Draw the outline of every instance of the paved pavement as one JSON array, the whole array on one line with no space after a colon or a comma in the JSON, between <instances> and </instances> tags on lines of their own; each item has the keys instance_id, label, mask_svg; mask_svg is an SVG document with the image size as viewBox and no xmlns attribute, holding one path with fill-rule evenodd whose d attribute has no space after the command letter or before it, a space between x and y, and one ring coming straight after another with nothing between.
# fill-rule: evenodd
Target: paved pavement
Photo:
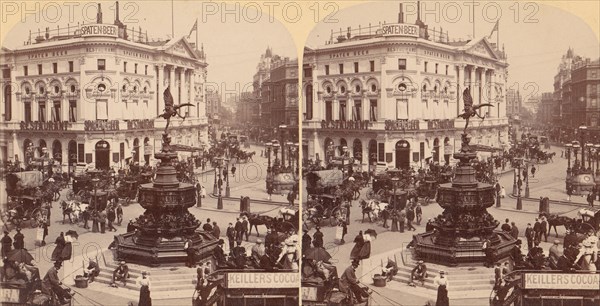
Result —
<instances>
[{"instance_id":1,"label":"paved pavement","mask_svg":"<svg viewBox=\"0 0 600 306\"><path fill-rule=\"evenodd\" d=\"M125 233L126 225L129 219L136 218L145 211L139 204L134 203L124 208L124 220L121 226L115 225L117 232L95 233L85 229L81 225L71 224L67 220L66 224L62 224L62 212L59 206L58 202L54 202L51 214L51 224L46 241L47 245L43 247L35 245L36 229L31 228L26 224L22 224L22 232L25 236L25 248L33 255L42 275L53 265L50 258L55 246L53 242L60 233L70 230L78 231L79 237L77 242L73 243L74 257L71 264L76 267L82 266L83 258L93 256L106 249L113 240L114 235ZM260 157L260 147L252 146L249 151L257 151L253 162L235 165L238 169L235 177L230 177L231 199L223 198L224 208L218 211L216 198L207 197L202 200L202 208L192 207L188 209L204 224L207 218L217 222L224 237L228 222L235 222L235 218L239 213L239 196L248 196L252 199L266 199L266 193L260 188L265 186L264 182L266 174L266 159ZM126 305L130 301L115 294L111 294L111 290L118 290L120 289L107 288L101 292L85 289L74 288L75 292L80 292L84 295L76 295L75 305ZM280 206L269 204L251 203L251 212L272 216L277 216ZM197 172L200 182L207 185L207 192L211 192L214 179L214 171ZM189 304L190 300L176 300L154 301L156 305L184 305ZM266 233L266 229L263 225L258 227L262 238ZM252 244L257 240L254 232L246 246ZM74 275L65 275L63 281L67 284ZM275 200L286 201L284 196L281 200L274 196L272 201L277 204ZM11 231L11 237L16 233L10 225ZM67 190L63 190L61 199L65 196ZM4 200L6 196L0 195Z\"/></svg>"},{"instance_id":2,"label":"paved pavement","mask_svg":"<svg viewBox=\"0 0 600 306\"><path fill-rule=\"evenodd\" d=\"M340 246L335 239L335 228L323 223L321 230L324 234L324 240L325 246L333 257L332 261L337 267L340 274L350 265L349 255L353 245L352 241L359 231L371 228L376 230L378 234L377 239L371 243L372 249L370 254L379 254L405 247L412 239L412 234L425 232L425 222L444 211L433 201L423 207L423 223L414 226L418 229L414 232L392 232L382 227L381 222L377 223L361 222L361 211L357 201L353 201L351 209L351 222L348 228L348 233L345 238L346 243ZM563 181L562 175L566 168L566 160L560 158L560 152L558 148L554 147L551 149L559 152L553 163L537 166L536 178L530 181L530 191L531 197L547 196L551 199L560 199L565 197L564 192L556 187L552 187L559 180ZM538 214L538 201L523 201L523 207L522 211L516 210L516 199L508 197L501 200L501 208L492 207L487 210L502 223L507 218L515 222L520 231L520 238L524 240L524 231L528 222L533 224L535 218ZM400 305L423 305L428 299L411 293L411 287L406 286L406 290L401 291L369 286L376 291L372 296L372 302L376 305L389 305L393 300ZM580 206L575 203L571 203L566 205L555 203L550 206L551 213L575 217ZM511 192L513 179L512 171L508 171L500 176L500 182L506 189L507 193ZM450 304L461 305L468 305L474 302L467 300L453 300ZM382 271L361 271L360 267L357 276L379 273ZM557 230L560 237L564 237L564 228L560 226ZM541 246L546 250L550 247L550 243L542 242ZM313 225L308 234L313 235L315 230ZM549 241L554 240L554 234L549 235ZM431 296L429 300L435 300L436 296ZM366 193L364 189L361 196L362 198ZM526 242L524 252L526 251Z\"/></svg>"}]
</instances>

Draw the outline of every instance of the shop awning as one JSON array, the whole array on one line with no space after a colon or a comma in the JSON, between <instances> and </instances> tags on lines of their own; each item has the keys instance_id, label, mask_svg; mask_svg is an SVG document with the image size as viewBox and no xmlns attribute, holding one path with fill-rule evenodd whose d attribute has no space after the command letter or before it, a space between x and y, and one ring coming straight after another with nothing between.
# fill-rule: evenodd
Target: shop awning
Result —
<instances>
[{"instance_id":1,"label":"shop awning","mask_svg":"<svg viewBox=\"0 0 600 306\"><path fill-rule=\"evenodd\" d=\"M175 151L192 152L199 152L203 151L202 148L194 147L186 145L176 144L174 144L170 146L171 149Z\"/></svg>"},{"instance_id":2,"label":"shop awning","mask_svg":"<svg viewBox=\"0 0 600 306\"><path fill-rule=\"evenodd\" d=\"M473 144L475 145L470 145L471 149L476 150L474 151L491 152L500 152L504 151L500 148L494 147L478 144Z\"/></svg>"},{"instance_id":3,"label":"shop awning","mask_svg":"<svg viewBox=\"0 0 600 306\"><path fill-rule=\"evenodd\" d=\"M307 180L310 186L314 186L318 184L321 187L333 187L343 184L343 175L341 170L335 169L333 170L328 170L314 171L307 174Z\"/></svg>"}]
</instances>

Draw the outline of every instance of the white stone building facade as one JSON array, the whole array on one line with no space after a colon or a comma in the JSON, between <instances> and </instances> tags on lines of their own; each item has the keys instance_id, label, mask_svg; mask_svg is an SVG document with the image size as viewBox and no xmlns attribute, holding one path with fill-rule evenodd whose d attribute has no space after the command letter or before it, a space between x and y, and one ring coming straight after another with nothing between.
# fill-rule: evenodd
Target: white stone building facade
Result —
<instances>
[{"instance_id":1,"label":"white stone building facade","mask_svg":"<svg viewBox=\"0 0 600 306\"><path fill-rule=\"evenodd\" d=\"M54 37L48 34L45 40L12 49L2 48L2 84L0 91L2 116L0 126L3 134L0 138L0 147L3 160L23 161L30 158L26 148L32 145L37 149L34 157L39 156L42 147L46 147L51 156L60 161L64 172L71 170L75 164L92 163L98 168L123 166L130 157L142 164L153 161L153 155L161 149L161 140L166 121L157 117L164 109L163 91L169 87L176 104L192 103L195 107L187 107L180 112L188 115L185 120L172 118L170 128L173 143L198 147L208 143L205 97L205 89L207 65L203 52L198 51L184 38L161 42L149 42L132 34L130 39L114 34L114 30L119 31L116 25L92 24L87 26L108 28L107 34L82 35L83 27L70 36Z\"/></svg>"},{"instance_id":2,"label":"white stone building facade","mask_svg":"<svg viewBox=\"0 0 600 306\"><path fill-rule=\"evenodd\" d=\"M508 66L504 53L485 38L463 42L449 42L445 32L433 39L424 34L428 29L418 24L385 24L372 30L363 28L362 33L368 32L376 34L338 35L338 40L316 48L305 47L303 74L303 158L327 162L331 156L340 156L342 147L346 145L348 156L356 158L362 170L374 169L419 167L425 164L430 157L436 162L452 161L451 154L460 148L460 135L465 125L465 120L456 118L464 110L462 91L469 86L475 104L491 103L494 107L482 107L480 114L486 116L485 120L471 119L469 133L472 137L471 143L500 148L508 144L508 121L506 115L505 92ZM395 28L407 29L401 35Z\"/></svg>"}]
</instances>

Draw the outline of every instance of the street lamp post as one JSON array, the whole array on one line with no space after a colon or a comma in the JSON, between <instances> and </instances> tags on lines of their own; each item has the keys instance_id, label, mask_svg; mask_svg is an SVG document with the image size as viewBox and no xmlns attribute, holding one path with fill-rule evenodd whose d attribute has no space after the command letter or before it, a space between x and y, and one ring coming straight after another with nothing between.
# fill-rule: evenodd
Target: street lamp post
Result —
<instances>
[{"instance_id":1,"label":"street lamp post","mask_svg":"<svg viewBox=\"0 0 600 306\"><path fill-rule=\"evenodd\" d=\"M229 174L229 159L225 159L225 165L224 165L226 170L227 176L225 177L226 181L226 193L225 191L226 197L230 197L230 193Z\"/></svg>"},{"instance_id":2,"label":"street lamp post","mask_svg":"<svg viewBox=\"0 0 600 306\"><path fill-rule=\"evenodd\" d=\"M596 176L600 175L600 168L598 168L598 162L600 158L600 144L596 144L594 145L594 149L596 152Z\"/></svg>"},{"instance_id":3,"label":"street lamp post","mask_svg":"<svg viewBox=\"0 0 600 306\"><path fill-rule=\"evenodd\" d=\"M285 135L287 126L284 124L280 125L279 124L279 129L281 132L281 167L285 167L285 153L284 155L285 147Z\"/></svg>"},{"instance_id":4,"label":"street lamp post","mask_svg":"<svg viewBox=\"0 0 600 306\"><path fill-rule=\"evenodd\" d=\"M517 187L518 189L517 182L517 177L520 170L516 169L514 169L513 174L513 188L512 192L513 196L516 196L517 194Z\"/></svg>"},{"instance_id":5,"label":"street lamp post","mask_svg":"<svg viewBox=\"0 0 600 306\"><path fill-rule=\"evenodd\" d=\"M525 197L528 198L530 194L529 185L529 176L530 178L529 171L529 164L527 161L525 165L525 170L527 174L527 176L525 178L525 182L526 186L525 189Z\"/></svg>"},{"instance_id":6,"label":"street lamp post","mask_svg":"<svg viewBox=\"0 0 600 306\"><path fill-rule=\"evenodd\" d=\"M588 149L588 166L587 170L590 171L592 170L592 149L594 145L591 143L587 143L586 146Z\"/></svg>"},{"instance_id":7,"label":"street lamp post","mask_svg":"<svg viewBox=\"0 0 600 306\"><path fill-rule=\"evenodd\" d=\"M573 145L571 143L567 143L566 145L565 143L567 157L568 161L567 174L569 175L571 171L571 150L573 149Z\"/></svg>"},{"instance_id":8,"label":"street lamp post","mask_svg":"<svg viewBox=\"0 0 600 306\"><path fill-rule=\"evenodd\" d=\"M280 146L281 145L277 142L276 141L273 145L273 150L275 159L274 164L274 168L277 169L278 169L279 166L278 153ZM276 173L276 171L272 171L274 172L275 175Z\"/></svg>"},{"instance_id":9,"label":"street lamp post","mask_svg":"<svg viewBox=\"0 0 600 306\"><path fill-rule=\"evenodd\" d=\"M578 158L578 152L580 147L582 147L577 142L573 144L574 155L575 159L572 173L574 175L578 174L578 172L581 166L580 165Z\"/></svg>"},{"instance_id":10,"label":"street lamp post","mask_svg":"<svg viewBox=\"0 0 600 306\"><path fill-rule=\"evenodd\" d=\"M292 142L288 142L286 143L288 150L288 166L293 173L292 166L292 158L293 144Z\"/></svg>"},{"instance_id":11,"label":"street lamp post","mask_svg":"<svg viewBox=\"0 0 600 306\"><path fill-rule=\"evenodd\" d=\"M522 210L522 206L521 191L522 182L520 177L521 167L520 162L518 165L518 178L519 184L518 182L517 205L517 210Z\"/></svg>"},{"instance_id":12,"label":"street lamp post","mask_svg":"<svg viewBox=\"0 0 600 306\"><path fill-rule=\"evenodd\" d=\"M585 170L585 166L586 162L585 157L585 131L587 130L587 126L581 126L579 127L580 131L581 143L580 141L581 147L581 169L584 170Z\"/></svg>"},{"instance_id":13,"label":"street lamp post","mask_svg":"<svg viewBox=\"0 0 600 306\"><path fill-rule=\"evenodd\" d=\"M345 160L346 156L347 146L342 146L341 149L342 152L341 157L342 179L346 178L345 177Z\"/></svg>"},{"instance_id":14,"label":"street lamp post","mask_svg":"<svg viewBox=\"0 0 600 306\"><path fill-rule=\"evenodd\" d=\"M396 192L398 183L400 179L398 177L394 177L392 178L393 186L393 191L392 202L393 200L392 206L394 210L398 209L397 204L397 199Z\"/></svg>"},{"instance_id":15,"label":"street lamp post","mask_svg":"<svg viewBox=\"0 0 600 306\"><path fill-rule=\"evenodd\" d=\"M221 170L222 166L221 165L223 158L224 157L220 157L218 158L217 159L217 166L219 179L218 186L218 194L217 209L221 210L222 208L223 210L222 191L222 183Z\"/></svg>"}]
</instances>

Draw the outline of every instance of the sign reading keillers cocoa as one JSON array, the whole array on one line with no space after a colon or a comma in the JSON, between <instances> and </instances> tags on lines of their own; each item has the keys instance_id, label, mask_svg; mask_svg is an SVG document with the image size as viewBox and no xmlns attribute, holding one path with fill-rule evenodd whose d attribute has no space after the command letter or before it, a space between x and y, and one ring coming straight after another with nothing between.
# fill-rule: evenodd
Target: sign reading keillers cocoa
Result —
<instances>
[{"instance_id":1,"label":"sign reading keillers cocoa","mask_svg":"<svg viewBox=\"0 0 600 306\"><path fill-rule=\"evenodd\" d=\"M135 119L137 120L131 120L127 121L127 128L128 130L137 129L153 129L154 127L154 120L148 119L139 120Z\"/></svg>"},{"instance_id":2,"label":"sign reading keillers cocoa","mask_svg":"<svg viewBox=\"0 0 600 306\"><path fill-rule=\"evenodd\" d=\"M71 124L67 121L57 122L46 122L32 121L28 122L20 121L20 130L34 130L57 131L67 131Z\"/></svg>"}]
</instances>

